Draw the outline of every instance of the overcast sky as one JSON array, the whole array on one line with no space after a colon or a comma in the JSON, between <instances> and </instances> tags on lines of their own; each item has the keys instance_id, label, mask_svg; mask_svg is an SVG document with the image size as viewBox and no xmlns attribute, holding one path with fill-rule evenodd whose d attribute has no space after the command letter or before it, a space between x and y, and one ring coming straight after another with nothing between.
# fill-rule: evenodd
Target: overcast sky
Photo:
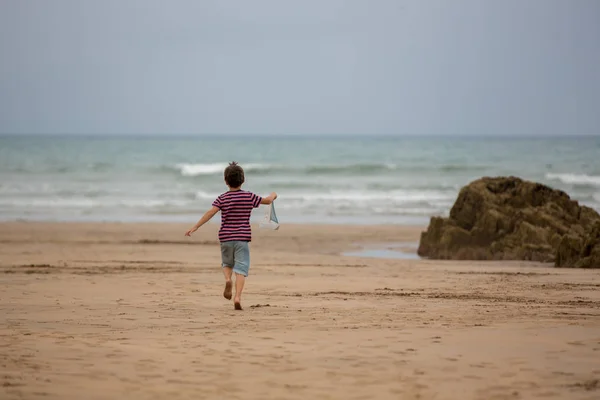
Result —
<instances>
[{"instance_id":1,"label":"overcast sky","mask_svg":"<svg viewBox=\"0 0 600 400\"><path fill-rule=\"evenodd\" d=\"M0 133L60 133L297 134L470 134L553 135L600 134L600 0L239 0L0 0Z\"/></svg>"}]
</instances>

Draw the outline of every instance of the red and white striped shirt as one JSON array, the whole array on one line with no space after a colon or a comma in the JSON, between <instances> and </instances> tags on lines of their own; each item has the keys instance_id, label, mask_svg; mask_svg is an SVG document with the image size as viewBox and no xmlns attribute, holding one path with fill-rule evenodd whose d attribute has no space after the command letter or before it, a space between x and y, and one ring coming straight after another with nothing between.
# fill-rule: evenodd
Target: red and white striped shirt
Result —
<instances>
[{"instance_id":1,"label":"red and white striped shirt","mask_svg":"<svg viewBox=\"0 0 600 400\"><path fill-rule=\"evenodd\" d=\"M218 236L220 242L233 241L251 241L251 237L250 216L253 208L259 207L262 197L250 192L242 190L229 191L222 194L211 204L221 210L221 225Z\"/></svg>"}]
</instances>

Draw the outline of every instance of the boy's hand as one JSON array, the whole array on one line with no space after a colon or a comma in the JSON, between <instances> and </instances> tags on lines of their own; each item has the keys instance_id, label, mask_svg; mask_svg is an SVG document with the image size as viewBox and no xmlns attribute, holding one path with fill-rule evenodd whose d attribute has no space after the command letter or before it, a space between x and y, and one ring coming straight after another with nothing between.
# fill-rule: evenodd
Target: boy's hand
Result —
<instances>
[{"instance_id":1,"label":"boy's hand","mask_svg":"<svg viewBox=\"0 0 600 400\"><path fill-rule=\"evenodd\" d=\"M262 199L260 204L264 204L268 205L273 203L273 201L277 198L277 194L276 192L272 192L269 196L265 197Z\"/></svg>"},{"instance_id":2,"label":"boy's hand","mask_svg":"<svg viewBox=\"0 0 600 400\"><path fill-rule=\"evenodd\" d=\"M188 230L185 234L185 236L189 236L196 231L213 217L219 210L220 209L214 206L209 210L208 210L196 224L192 229Z\"/></svg>"}]
</instances>

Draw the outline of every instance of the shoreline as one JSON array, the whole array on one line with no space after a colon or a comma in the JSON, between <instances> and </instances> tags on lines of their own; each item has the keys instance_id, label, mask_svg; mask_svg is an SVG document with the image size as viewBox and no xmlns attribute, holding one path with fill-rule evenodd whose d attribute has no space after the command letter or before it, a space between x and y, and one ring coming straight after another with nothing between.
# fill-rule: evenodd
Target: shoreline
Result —
<instances>
[{"instance_id":1,"label":"shoreline","mask_svg":"<svg viewBox=\"0 0 600 400\"><path fill-rule=\"evenodd\" d=\"M428 226L431 216L383 216L379 215L371 216L340 217L320 216L282 216L280 210L277 215L284 225L325 225L374 226L388 226L392 225L403 226ZM83 217L79 216L70 218L65 216L44 218L40 217L25 218L21 217L0 218L0 223L115 223L137 223L192 224L200 218L204 211L200 210L197 214L183 214L176 216L172 214L152 216L145 215L121 217L117 216L109 218L93 217ZM264 213L264 208L253 213L250 223L257 224L262 220ZM206 224L220 224L218 215Z\"/></svg>"}]
</instances>

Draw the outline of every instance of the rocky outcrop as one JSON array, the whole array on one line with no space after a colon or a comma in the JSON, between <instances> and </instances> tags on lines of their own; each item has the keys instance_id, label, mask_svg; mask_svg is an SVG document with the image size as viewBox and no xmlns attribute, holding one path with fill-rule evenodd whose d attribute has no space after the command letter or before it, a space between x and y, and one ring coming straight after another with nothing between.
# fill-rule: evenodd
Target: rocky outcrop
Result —
<instances>
[{"instance_id":1,"label":"rocky outcrop","mask_svg":"<svg viewBox=\"0 0 600 400\"><path fill-rule=\"evenodd\" d=\"M596 222L591 229L582 236L568 234L562 237L557 249L556 253L555 266L560 267L591 268L600 268L600 222Z\"/></svg>"},{"instance_id":2,"label":"rocky outcrop","mask_svg":"<svg viewBox=\"0 0 600 400\"><path fill-rule=\"evenodd\" d=\"M547 262L556 262L557 266L593 266L599 254L596 223L600 226L600 215L590 207L581 206L562 191L553 189L547 186L515 177L486 177L475 181L462 188L448 218L433 217L427 230L422 233L418 251L419 256L435 259L508 260L527 260Z\"/></svg>"}]
</instances>

